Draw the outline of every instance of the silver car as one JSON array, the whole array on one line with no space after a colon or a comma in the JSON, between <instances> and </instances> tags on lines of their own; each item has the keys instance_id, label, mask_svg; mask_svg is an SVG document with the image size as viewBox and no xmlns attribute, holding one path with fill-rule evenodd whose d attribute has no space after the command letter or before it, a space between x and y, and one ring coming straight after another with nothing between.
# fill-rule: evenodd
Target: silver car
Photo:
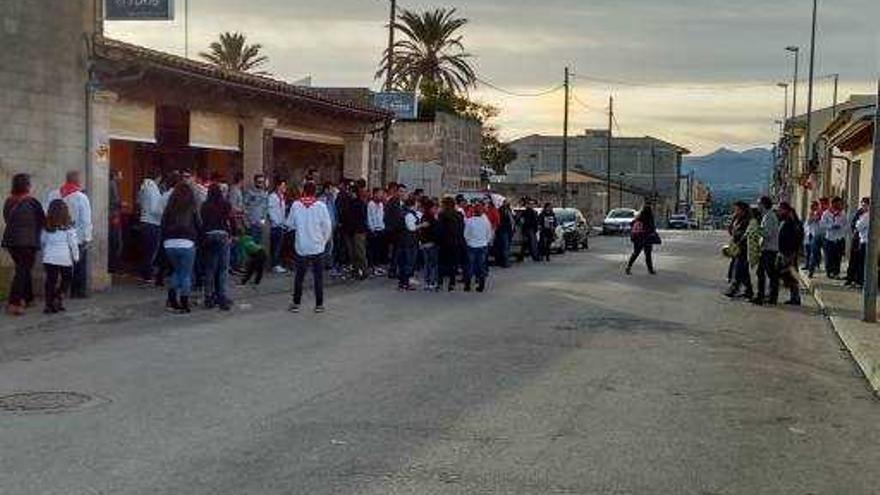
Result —
<instances>
[{"instance_id":1,"label":"silver car","mask_svg":"<svg viewBox=\"0 0 880 495\"><path fill-rule=\"evenodd\" d=\"M610 210L603 222L602 229L603 235L626 234L630 232L634 221L638 213L636 210L628 208L618 208Z\"/></svg>"}]
</instances>

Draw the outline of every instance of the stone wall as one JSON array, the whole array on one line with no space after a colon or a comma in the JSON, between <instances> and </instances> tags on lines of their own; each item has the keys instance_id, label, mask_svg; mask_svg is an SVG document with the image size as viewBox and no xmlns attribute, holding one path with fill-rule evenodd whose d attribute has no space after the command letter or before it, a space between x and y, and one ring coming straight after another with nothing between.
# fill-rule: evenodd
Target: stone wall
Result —
<instances>
[{"instance_id":1,"label":"stone wall","mask_svg":"<svg viewBox=\"0 0 880 495\"><path fill-rule=\"evenodd\" d=\"M0 5L0 138L0 191L4 197L9 191L11 176L24 171L32 175L35 196L43 201L48 190L61 184L67 170L80 170L86 178L87 141L85 84L87 80L85 35L94 31L93 0L1 0ZM0 264L7 272L11 262L3 253ZM1 290L6 290L8 284L0 280ZM97 214L107 211L97 208Z\"/></svg>"}]
</instances>

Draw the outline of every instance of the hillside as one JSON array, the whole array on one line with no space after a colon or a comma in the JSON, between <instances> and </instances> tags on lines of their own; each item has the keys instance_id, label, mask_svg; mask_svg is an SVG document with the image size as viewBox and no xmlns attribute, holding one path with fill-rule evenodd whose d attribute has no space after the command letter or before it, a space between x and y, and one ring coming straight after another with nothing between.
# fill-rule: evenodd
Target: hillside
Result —
<instances>
[{"instance_id":1,"label":"hillside","mask_svg":"<svg viewBox=\"0 0 880 495\"><path fill-rule=\"evenodd\" d=\"M692 171L697 179L708 184L717 200L741 199L750 200L767 191L772 173L772 153L769 149L757 148L739 152L722 148L708 155L696 157L684 157L682 165L682 173L687 174Z\"/></svg>"}]
</instances>

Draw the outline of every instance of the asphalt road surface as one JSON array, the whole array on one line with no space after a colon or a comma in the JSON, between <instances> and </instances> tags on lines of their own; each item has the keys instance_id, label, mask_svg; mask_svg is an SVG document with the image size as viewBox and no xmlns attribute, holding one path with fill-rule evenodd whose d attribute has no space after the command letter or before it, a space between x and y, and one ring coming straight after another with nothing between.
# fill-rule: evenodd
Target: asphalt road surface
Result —
<instances>
[{"instance_id":1,"label":"asphalt road surface","mask_svg":"<svg viewBox=\"0 0 880 495\"><path fill-rule=\"evenodd\" d=\"M622 273L624 238L596 238L590 252L571 253L548 264L527 264L494 273L488 294L400 293L386 280L373 280L358 288L330 289L327 314L288 314L284 295L269 295L228 315L200 312L188 317L174 316L58 328L0 362L0 395L23 391L75 391L98 399L65 414L0 413L0 493L5 494L557 494L867 494L880 492L880 407L816 308L757 308L721 297L725 262L718 257L719 235L697 232L668 234L657 258L659 276L649 276L641 263L629 278Z\"/></svg>"}]
</instances>

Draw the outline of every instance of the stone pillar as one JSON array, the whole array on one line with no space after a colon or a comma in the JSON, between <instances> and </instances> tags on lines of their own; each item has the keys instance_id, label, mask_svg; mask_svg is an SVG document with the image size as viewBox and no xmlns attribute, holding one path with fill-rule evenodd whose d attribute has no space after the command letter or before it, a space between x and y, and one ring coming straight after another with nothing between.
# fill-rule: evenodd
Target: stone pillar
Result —
<instances>
[{"instance_id":1,"label":"stone pillar","mask_svg":"<svg viewBox=\"0 0 880 495\"><path fill-rule=\"evenodd\" d=\"M111 278L108 268L109 241L108 234L109 209L110 129L110 107L118 98L114 92L102 90L93 91L89 104L89 158L86 166L85 189L91 202L93 227L93 240L89 249L89 286L92 291L104 291L111 287Z\"/></svg>"},{"instance_id":2,"label":"stone pillar","mask_svg":"<svg viewBox=\"0 0 880 495\"><path fill-rule=\"evenodd\" d=\"M243 121L243 172L246 182L249 184L255 174L265 174L270 180L274 170L274 161L273 140L274 130L277 125L277 120L260 116Z\"/></svg>"},{"instance_id":3,"label":"stone pillar","mask_svg":"<svg viewBox=\"0 0 880 495\"><path fill-rule=\"evenodd\" d=\"M354 180L361 179L368 179L370 170L370 143L369 136L363 132L359 134L346 134L344 142L344 152L343 173L344 177Z\"/></svg>"}]
</instances>

